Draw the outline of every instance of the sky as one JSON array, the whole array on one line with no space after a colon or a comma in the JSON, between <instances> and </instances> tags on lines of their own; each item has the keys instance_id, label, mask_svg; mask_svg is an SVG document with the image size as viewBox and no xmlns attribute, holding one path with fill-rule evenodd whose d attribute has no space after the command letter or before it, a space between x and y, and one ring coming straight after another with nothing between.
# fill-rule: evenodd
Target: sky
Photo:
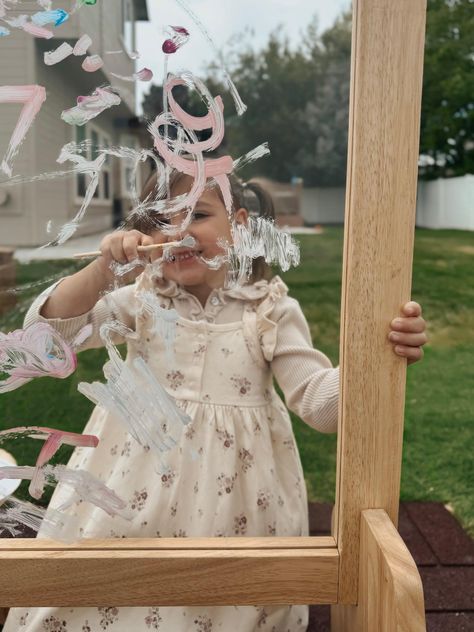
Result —
<instances>
[{"instance_id":1,"label":"sky","mask_svg":"<svg viewBox=\"0 0 474 632\"><path fill-rule=\"evenodd\" d=\"M296 45L301 38L301 34L312 19L317 13L320 33L331 26L338 15L350 7L350 0L186 0L187 4L203 23L215 44L220 50L224 49L230 39L237 36L250 26L254 31L252 42L255 49L263 48L271 32L281 27L288 36L291 43ZM164 55L161 50L162 42L169 37L163 33L167 25L184 26L191 34L190 40L173 55L169 56L169 71L187 69L198 75L202 72L208 62L212 62L215 56L210 45L175 0L147 0L150 22L137 22L137 50L142 54L136 65L137 69L148 66L155 74L154 83L161 84L163 75ZM138 82L138 106L140 113L143 94L149 90L149 84Z\"/></svg>"}]
</instances>

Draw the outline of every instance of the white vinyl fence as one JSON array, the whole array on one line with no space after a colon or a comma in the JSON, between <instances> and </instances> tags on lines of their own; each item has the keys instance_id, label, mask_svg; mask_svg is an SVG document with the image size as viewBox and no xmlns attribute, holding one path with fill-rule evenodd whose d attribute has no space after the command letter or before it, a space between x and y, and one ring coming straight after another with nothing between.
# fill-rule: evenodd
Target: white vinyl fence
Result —
<instances>
[{"instance_id":1,"label":"white vinyl fence","mask_svg":"<svg viewBox=\"0 0 474 632\"><path fill-rule=\"evenodd\" d=\"M474 230L474 174L460 177L430 181L419 181L418 186L418 192L416 225L420 227L437 229L448 228L467 230Z\"/></svg>"},{"instance_id":2,"label":"white vinyl fence","mask_svg":"<svg viewBox=\"0 0 474 632\"><path fill-rule=\"evenodd\" d=\"M417 227L437 229L449 228L474 231L474 175L466 175L461 177L418 182L418 192L416 222ZM344 220L345 188L306 188L302 189L301 206L301 211L305 224L311 226L318 224L342 224Z\"/></svg>"}]
</instances>

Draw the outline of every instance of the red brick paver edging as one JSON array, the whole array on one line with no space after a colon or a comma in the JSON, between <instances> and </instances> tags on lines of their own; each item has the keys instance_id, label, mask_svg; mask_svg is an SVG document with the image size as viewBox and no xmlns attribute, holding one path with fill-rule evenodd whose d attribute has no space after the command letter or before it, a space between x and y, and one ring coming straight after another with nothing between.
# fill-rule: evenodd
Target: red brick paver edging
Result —
<instances>
[{"instance_id":1,"label":"red brick paver edging","mask_svg":"<svg viewBox=\"0 0 474 632\"><path fill-rule=\"evenodd\" d=\"M416 563L423 583L426 614L427 632L474 632L474 542L442 503L420 502L400 503L399 524L399 532ZM330 535L332 505L325 503L309 503L310 535ZM330 632L330 606L311 606L308 632Z\"/></svg>"}]
</instances>

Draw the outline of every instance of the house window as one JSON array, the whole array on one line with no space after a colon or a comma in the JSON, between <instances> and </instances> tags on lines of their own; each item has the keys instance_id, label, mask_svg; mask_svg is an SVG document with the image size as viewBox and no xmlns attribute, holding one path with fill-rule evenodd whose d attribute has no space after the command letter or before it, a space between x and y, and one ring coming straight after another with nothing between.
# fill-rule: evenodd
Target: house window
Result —
<instances>
[{"instance_id":1,"label":"house window","mask_svg":"<svg viewBox=\"0 0 474 632\"><path fill-rule=\"evenodd\" d=\"M88 137L90 139L90 143L82 154L89 160L94 160L98 156L100 148L108 148L110 145L110 138L98 128L88 123L84 126L75 126L75 143L85 142ZM112 200L111 156L107 155L99 175L99 182L97 187L92 197L97 201L108 202ZM75 193L77 198L81 200L85 197L90 180L90 176L79 173L76 177Z\"/></svg>"},{"instance_id":2,"label":"house window","mask_svg":"<svg viewBox=\"0 0 474 632\"><path fill-rule=\"evenodd\" d=\"M131 189L130 185L133 172L133 163L129 160L125 159L121 161L121 189L123 198L131 198ZM141 148L138 138L132 135L121 135L121 145L139 151ZM140 164L136 172L136 183L135 181L136 190L139 195L142 187L142 181L141 172L144 166Z\"/></svg>"},{"instance_id":3,"label":"house window","mask_svg":"<svg viewBox=\"0 0 474 632\"><path fill-rule=\"evenodd\" d=\"M82 198L85 196L87 187L86 175L80 173L76 175L76 197ZM78 145L86 140L86 132L84 126L75 126L75 141Z\"/></svg>"},{"instance_id":4,"label":"house window","mask_svg":"<svg viewBox=\"0 0 474 632\"><path fill-rule=\"evenodd\" d=\"M135 50L135 26L134 7L133 0L122 0L122 35L125 47L128 52L131 52Z\"/></svg>"}]
</instances>

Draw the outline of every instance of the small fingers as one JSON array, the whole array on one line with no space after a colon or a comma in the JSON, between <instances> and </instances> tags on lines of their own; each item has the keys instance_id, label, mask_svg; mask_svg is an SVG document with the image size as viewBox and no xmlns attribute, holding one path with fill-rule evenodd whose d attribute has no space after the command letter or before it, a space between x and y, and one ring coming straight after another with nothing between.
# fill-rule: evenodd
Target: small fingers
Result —
<instances>
[{"instance_id":1,"label":"small fingers","mask_svg":"<svg viewBox=\"0 0 474 632\"><path fill-rule=\"evenodd\" d=\"M421 316L422 311L421 307L417 302L413 301L409 301L402 307L402 311L408 316Z\"/></svg>"},{"instance_id":2,"label":"small fingers","mask_svg":"<svg viewBox=\"0 0 474 632\"><path fill-rule=\"evenodd\" d=\"M422 359L424 355L424 350L420 347L414 347L402 345L396 345L394 348L395 353L400 356L407 358L409 364L416 362Z\"/></svg>"},{"instance_id":3,"label":"small fingers","mask_svg":"<svg viewBox=\"0 0 474 632\"><path fill-rule=\"evenodd\" d=\"M138 258L139 254L137 249L138 245L142 243L143 234L138 231L133 230L128 233L124 235L122 245L124 253L128 262L130 262Z\"/></svg>"},{"instance_id":4,"label":"small fingers","mask_svg":"<svg viewBox=\"0 0 474 632\"><path fill-rule=\"evenodd\" d=\"M390 324L393 329L400 332L415 333L420 333L426 330L426 323L424 319L420 316L417 317L413 317L405 318L399 317L394 319Z\"/></svg>"},{"instance_id":5,"label":"small fingers","mask_svg":"<svg viewBox=\"0 0 474 632\"><path fill-rule=\"evenodd\" d=\"M112 260L121 263L126 263L128 260L123 247L123 238L116 238L111 240L109 248L110 250L110 255Z\"/></svg>"},{"instance_id":6,"label":"small fingers","mask_svg":"<svg viewBox=\"0 0 474 632\"><path fill-rule=\"evenodd\" d=\"M428 340L426 335L424 332L420 333L413 333L390 332L389 336L389 340L396 343L400 345L415 347L421 346L427 343Z\"/></svg>"}]
</instances>

